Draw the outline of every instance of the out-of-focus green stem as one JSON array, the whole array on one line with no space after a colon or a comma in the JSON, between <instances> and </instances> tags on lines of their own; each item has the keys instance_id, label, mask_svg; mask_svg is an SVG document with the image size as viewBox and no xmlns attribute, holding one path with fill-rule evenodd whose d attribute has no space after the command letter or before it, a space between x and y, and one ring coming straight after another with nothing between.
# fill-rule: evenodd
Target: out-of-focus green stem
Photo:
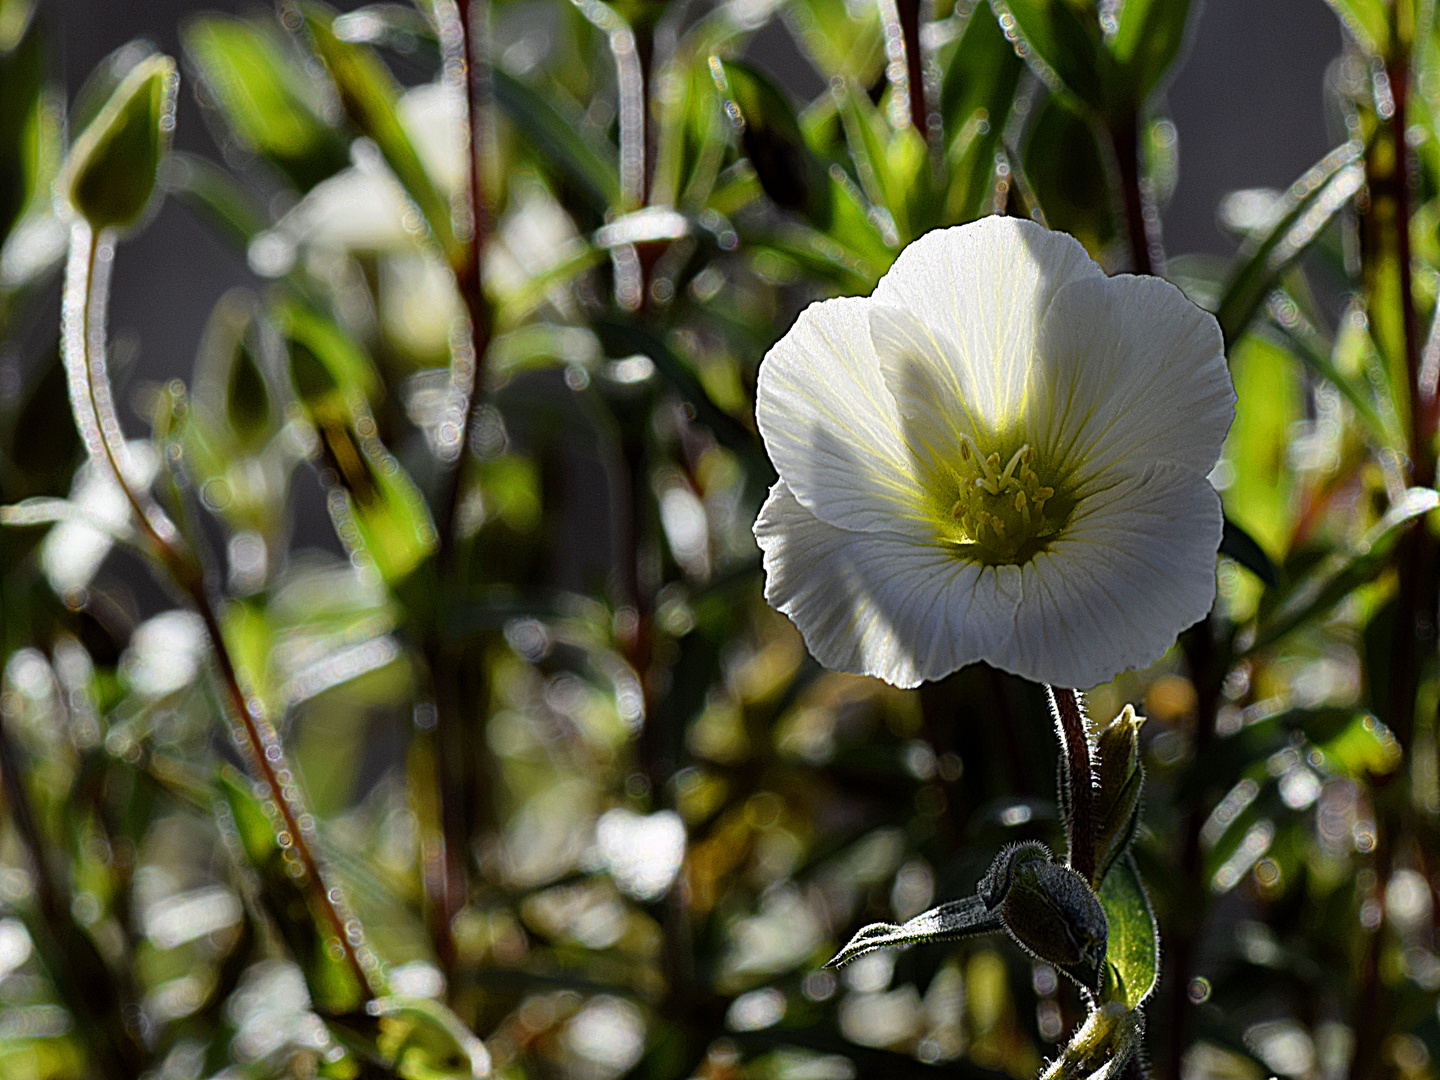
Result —
<instances>
[{"instance_id":1,"label":"out-of-focus green stem","mask_svg":"<svg viewBox=\"0 0 1440 1080\"><path fill-rule=\"evenodd\" d=\"M461 574L456 518L478 410L482 404L486 357L493 328L493 313L483 287L484 253L490 226L481 156L485 144L488 77L483 55L483 30L488 11L484 0L458 0L436 6L446 77L462 80L466 104L467 164L463 216L469 232L450 266L466 311L469 334L454 363L452 392L460 399L458 452L449 467L437 508L438 545L435 564L442 593L458 585ZM451 974L458 960L451 927L468 894L468 852L480 779L466 722L463 650L441 640L433 624L423 632L426 660L431 673L436 721L431 738L436 776L440 847L424 874L432 942L443 968Z\"/></svg>"},{"instance_id":2,"label":"out-of-focus green stem","mask_svg":"<svg viewBox=\"0 0 1440 1080\"><path fill-rule=\"evenodd\" d=\"M197 559L162 512L140 497L127 474L125 441L112 400L105 360L105 315L114 238L103 231L97 236L83 220L72 225L71 250L67 264L62 321L62 347L75 420L92 462L108 471L123 492L158 560L201 616L211 642L227 700L226 714L233 738L246 757L253 774L261 779L273 804L281 846L293 850L302 868L315 912L328 923L364 998L373 996L371 973L362 958L363 936L359 922L346 914L342 891L328 885L315 852L315 827L273 726L243 690Z\"/></svg>"},{"instance_id":3,"label":"out-of-focus green stem","mask_svg":"<svg viewBox=\"0 0 1440 1080\"><path fill-rule=\"evenodd\" d=\"M1412 156L1407 138L1411 64L1409 36L1400 26L1401 4L1392 10L1394 43L1384 65L1393 112L1379 120L1389 128L1372 140L1365 157L1369 199L1361 219L1366 294L1373 320L1395 313L1376 310L1387 301L1383 279L1386 262L1393 256L1399 320L1399 340L1386 342L1393 357L1403 360L1407 394L1410 483L1423 486L1434 485L1436 465L1434 446L1436 407L1434 390L1422 376L1422 345L1415 306L1410 229L1414 210L1411 186ZM1409 795L1396 787L1404 784L1412 746L1424 651L1433 650L1440 583L1436 568L1437 544L1423 522L1408 531L1396 552L1398 576L1390 698L1385 718L1402 750L1402 774L1375 782L1376 831L1373 868L1381 896L1388 883ZM1384 925L1369 929L1359 973L1359 992L1352 1006L1353 1049L1349 1073L1352 1080L1374 1080L1390 1071L1383 1053L1393 1020L1393 993L1380 971L1387 935Z\"/></svg>"}]
</instances>

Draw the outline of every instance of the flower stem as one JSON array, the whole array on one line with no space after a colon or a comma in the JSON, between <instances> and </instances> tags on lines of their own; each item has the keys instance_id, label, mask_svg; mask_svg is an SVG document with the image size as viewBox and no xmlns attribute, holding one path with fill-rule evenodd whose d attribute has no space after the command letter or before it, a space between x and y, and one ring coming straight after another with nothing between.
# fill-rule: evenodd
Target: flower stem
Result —
<instances>
[{"instance_id":1,"label":"flower stem","mask_svg":"<svg viewBox=\"0 0 1440 1080\"><path fill-rule=\"evenodd\" d=\"M1138 118L1133 118L1128 122L1119 124L1109 130L1111 144L1119 170L1121 194L1131 255L1131 271L1136 274L1153 275L1157 266L1163 263L1163 249L1160 242L1158 217L1147 193L1141 171Z\"/></svg>"},{"instance_id":2,"label":"flower stem","mask_svg":"<svg viewBox=\"0 0 1440 1080\"><path fill-rule=\"evenodd\" d=\"M287 834L305 875L314 910L330 927L356 980L358 991L367 999L373 995L370 975L361 957L363 937L358 921L344 914L344 897L338 888L327 886L315 849L314 817L305 806L275 730L242 689L197 559L159 508L136 492L127 476L125 439L114 406L105 363L105 314L114 241L104 230L97 236L83 219L72 226L70 254L67 262L62 319L62 348L73 413L91 461L108 471L119 486L160 563L202 617L225 688L231 733L248 760L252 774L260 777L275 808L277 833Z\"/></svg>"},{"instance_id":3,"label":"flower stem","mask_svg":"<svg viewBox=\"0 0 1440 1080\"><path fill-rule=\"evenodd\" d=\"M911 121L919 134L928 141L929 113L925 95L924 66L920 30L920 0L896 0L896 6L905 52Z\"/></svg>"},{"instance_id":4,"label":"flower stem","mask_svg":"<svg viewBox=\"0 0 1440 1080\"><path fill-rule=\"evenodd\" d=\"M1065 760L1066 791L1068 798L1068 866L1092 884L1096 868L1094 799L1094 774L1090 746L1089 728L1080 693L1075 690L1051 686L1047 689Z\"/></svg>"}]
</instances>

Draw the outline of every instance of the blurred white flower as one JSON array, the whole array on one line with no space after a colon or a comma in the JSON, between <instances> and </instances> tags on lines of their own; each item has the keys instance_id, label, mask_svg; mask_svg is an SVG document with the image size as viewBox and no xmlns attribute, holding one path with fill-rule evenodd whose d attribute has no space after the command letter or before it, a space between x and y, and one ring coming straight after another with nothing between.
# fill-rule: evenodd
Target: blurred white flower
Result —
<instances>
[{"instance_id":1,"label":"blurred white flower","mask_svg":"<svg viewBox=\"0 0 1440 1080\"><path fill-rule=\"evenodd\" d=\"M810 306L766 357L759 374L757 422L780 477L754 526L764 557L767 600L795 621L815 658L832 669L868 674L907 688L980 660L1031 679L1084 688L1159 658L1181 630L1204 617L1213 601L1223 513L1208 480L1235 411L1218 324L1163 279L1123 275L1108 279L1074 239L1023 220L996 217L923 236L904 251L869 298L838 298Z\"/></svg>"}]
</instances>

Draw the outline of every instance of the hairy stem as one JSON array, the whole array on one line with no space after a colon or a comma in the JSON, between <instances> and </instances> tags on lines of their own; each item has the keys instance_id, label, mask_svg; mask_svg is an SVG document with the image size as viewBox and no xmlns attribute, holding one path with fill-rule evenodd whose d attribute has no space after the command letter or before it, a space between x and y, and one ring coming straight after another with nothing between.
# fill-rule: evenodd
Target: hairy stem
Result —
<instances>
[{"instance_id":1,"label":"hairy stem","mask_svg":"<svg viewBox=\"0 0 1440 1080\"><path fill-rule=\"evenodd\" d=\"M1080 693L1076 690L1056 687L1047 687L1050 701L1065 760L1065 771L1069 810L1067 825L1069 847L1068 866L1093 885L1096 866L1094 798L1094 774L1091 756L1089 728Z\"/></svg>"},{"instance_id":2,"label":"hairy stem","mask_svg":"<svg viewBox=\"0 0 1440 1080\"><path fill-rule=\"evenodd\" d=\"M64 292L62 350L76 423L92 462L108 471L122 490L154 552L175 583L202 616L226 693L231 734L245 755L253 775L261 779L276 810L275 824L283 846L292 848L304 871L314 910L329 924L365 998L372 996L371 980L360 952L363 939L358 921L342 915L343 897L338 888L327 887L315 850L314 818L306 808L275 731L256 704L252 704L242 689L196 557L181 541L171 523L147 497L144 501L132 486L127 467L126 445L113 402L105 361L105 314L114 241L105 233L96 236L85 221L73 225Z\"/></svg>"}]
</instances>

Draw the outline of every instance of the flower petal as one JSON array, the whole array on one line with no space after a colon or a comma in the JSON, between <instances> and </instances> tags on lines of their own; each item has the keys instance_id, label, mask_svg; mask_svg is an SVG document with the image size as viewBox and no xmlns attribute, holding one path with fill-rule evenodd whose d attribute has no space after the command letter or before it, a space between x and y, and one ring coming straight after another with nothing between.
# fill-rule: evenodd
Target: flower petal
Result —
<instances>
[{"instance_id":1,"label":"flower petal","mask_svg":"<svg viewBox=\"0 0 1440 1080\"><path fill-rule=\"evenodd\" d=\"M1059 290L1046 314L1038 343L1031 440L1061 469L1070 472L1080 491L1111 468L1155 461L1173 462L1205 474L1213 467L1233 418L1236 398L1225 361L1220 330L1215 318L1188 301L1176 286L1157 278L1126 275L1077 281Z\"/></svg>"},{"instance_id":2,"label":"flower petal","mask_svg":"<svg viewBox=\"0 0 1440 1080\"><path fill-rule=\"evenodd\" d=\"M912 687L927 679L937 679L969 663L1007 652L1014 628L1021 570L1014 566L986 567L958 560L939 547L893 533L853 532L833 527L810 513L781 481L773 487L755 525L755 535L763 551L767 601L794 620L812 654L827 668L875 676L900 687Z\"/></svg>"},{"instance_id":3,"label":"flower petal","mask_svg":"<svg viewBox=\"0 0 1440 1080\"><path fill-rule=\"evenodd\" d=\"M901 441L895 403L884 384L871 342L865 298L840 298L813 304L801 313L791 330L770 349L759 370L756 413L758 426L775 467L795 497L813 513L834 525L858 530L894 530L904 525L899 519L920 520L922 495L910 458Z\"/></svg>"},{"instance_id":4,"label":"flower petal","mask_svg":"<svg viewBox=\"0 0 1440 1080\"><path fill-rule=\"evenodd\" d=\"M1202 474L1168 463L1155 463L1123 474L1111 473L1112 486L1084 497L1059 537L1023 566L1023 598L1017 612L1012 652L993 661L1008 670L1057 685L1086 688L1108 680L1122 670L1146 666L1161 657L1181 631L1205 617L1216 595L1216 552L1224 524L1219 497Z\"/></svg>"},{"instance_id":5,"label":"flower petal","mask_svg":"<svg viewBox=\"0 0 1440 1080\"><path fill-rule=\"evenodd\" d=\"M885 379L904 413L913 384L912 364L927 369L925 381L941 392L955 393L993 429L1008 427L1023 407L1034 348L1042 319L1058 289L1073 281L1104 276L1075 239L1021 219L994 216L956 228L931 231L907 247L879 283L872 297L879 306L906 311L946 347L892 360ZM911 383L893 377L909 372Z\"/></svg>"}]
</instances>

